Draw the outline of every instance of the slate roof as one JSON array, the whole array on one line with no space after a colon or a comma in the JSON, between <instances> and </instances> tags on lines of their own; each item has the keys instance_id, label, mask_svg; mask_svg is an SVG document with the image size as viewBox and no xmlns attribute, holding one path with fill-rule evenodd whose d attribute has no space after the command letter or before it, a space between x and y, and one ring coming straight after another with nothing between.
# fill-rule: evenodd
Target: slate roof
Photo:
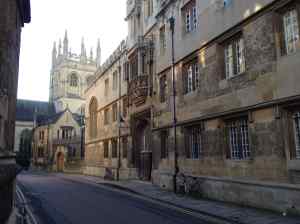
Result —
<instances>
[{"instance_id":1,"label":"slate roof","mask_svg":"<svg viewBox=\"0 0 300 224\"><path fill-rule=\"evenodd\" d=\"M55 110L54 107L54 105L49 103L49 102L34 101L28 100L19 100L18 98L16 108L16 121L34 121L34 117L36 116L41 117L39 116L44 116L49 114L53 114Z\"/></svg>"}]
</instances>

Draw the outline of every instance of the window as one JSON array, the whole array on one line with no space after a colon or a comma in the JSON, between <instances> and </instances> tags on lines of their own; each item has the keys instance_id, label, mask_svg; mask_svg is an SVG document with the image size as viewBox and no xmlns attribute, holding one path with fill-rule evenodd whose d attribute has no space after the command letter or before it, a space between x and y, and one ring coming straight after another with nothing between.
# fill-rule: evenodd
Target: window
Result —
<instances>
[{"instance_id":1,"label":"window","mask_svg":"<svg viewBox=\"0 0 300 224\"><path fill-rule=\"evenodd\" d=\"M166 101L167 89L167 82L166 75L162 75L160 78L160 102L164 102Z\"/></svg>"},{"instance_id":2,"label":"window","mask_svg":"<svg viewBox=\"0 0 300 224\"><path fill-rule=\"evenodd\" d=\"M109 88L109 79L107 79L105 80L105 84L104 95L107 96L108 96Z\"/></svg>"},{"instance_id":3,"label":"window","mask_svg":"<svg viewBox=\"0 0 300 224\"><path fill-rule=\"evenodd\" d=\"M106 108L104 111L104 125L110 124L109 123L109 108Z\"/></svg>"},{"instance_id":4,"label":"window","mask_svg":"<svg viewBox=\"0 0 300 224\"><path fill-rule=\"evenodd\" d=\"M198 17L197 12L196 1L194 0L189 3L183 8L184 21L185 25L185 32L188 33L193 31L197 29L198 23Z\"/></svg>"},{"instance_id":5,"label":"window","mask_svg":"<svg viewBox=\"0 0 300 224\"><path fill-rule=\"evenodd\" d=\"M164 26L160 28L160 35L159 33L160 40L160 54L163 55L165 54L166 46L166 39L165 26Z\"/></svg>"},{"instance_id":6,"label":"window","mask_svg":"<svg viewBox=\"0 0 300 224\"><path fill-rule=\"evenodd\" d=\"M78 78L76 74L74 73L72 73L70 77L70 86L73 87L77 87L78 85Z\"/></svg>"},{"instance_id":7,"label":"window","mask_svg":"<svg viewBox=\"0 0 300 224\"><path fill-rule=\"evenodd\" d=\"M128 98L126 97L124 98L123 99L123 112L122 112L124 119L127 115L128 102Z\"/></svg>"},{"instance_id":8,"label":"window","mask_svg":"<svg viewBox=\"0 0 300 224\"><path fill-rule=\"evenodd\" d=\"M128 158L127 157L128 147L128 141L127 137L123 137L122 140L122 145L123 153L122 154L124 159Z\"/></svg>"},{"instance_id":9,"label":"window","mask_svg":"<svg viewBox=\"0 0 300 224\"><path fill-rule=\"evenodd\" d=\"M199 159L203 153L202 144L202 134L204 127L202 124L201 125L190 127L189 126L186 130L185 137L186 150L186 154L187 158L195 159Z\"/></svg>"},{"instance_id":10,"label":"window","mask_svg":"<svg viewBox=\"0 0 300 224\"><path fill-rule=\"evenodd\" d=\"M118 152L118 141L115 139L113 139L112 142L112 158L117 158Z\"/></svg>"},{"instance_id":11,"label":"window","mask_svg":"<svg viewBox=\"0 0 300 224\"><path fill-rule=\"evenodd\" d=\"M97 114L98 116L97 110L98 104L96 98L92 98L91 103L90 101L90 106L89 110L90 116L89 124L90 136L92 138L96 138L97 136L97 121L98 119Z\"/></svg>"},{"instance_id":12,"label":"window","mask_svg":"<svg viewBox=\"0 0 300 224\"><path fill-rule=\"evenodd\" d=\"M116 102L115 104L113 104L112 108L113 118L113 122L116 122L118 118L118 107Z\"/></svg>"},{"instance_id":13,"label":"window","mask_svg":"<svg viewBox=\"0 0 300 224\"><path fill-rule=\"evenodd\" d=\"M108 158L109 156L109 143L110 142L106 141L103 143L104 149L104 158Z\"/></svg>"},{"instance_id":14,"label":"window","mask_svg":"<svg viewBox=\"0 0 300 224\"><path fill-rule=\"evenodd\" d=\"M123 77L124 81L130 80L129 79L129 64L127 61L125 64L124 62L123 68L123 72L124 76Z\"/></svg>"},{"instance_id":15,"label":"window","mask_svg":"<svg viewBox=\"0 0 300 224\"><path fill-rule=\"evenodd\" d=\"M165 159L168 158L168 131L164 130L165 131L161 131L160 135L161 143L161 159Z\"/></svg>"},{"instance_id":16,"label":"window","mask_svg":"<svg viewBox=\"0 0 300 224\"><path fill-rule=\"evenodd\" d=\"M57 139L61 138L60 137L60 130L57 130Z\"/></svg>"},{"instance_id":17,"label":"window","mask_svg":"<svg viewBox=\"0 0 300 224\"><path fill-rule=\"evenodd\" d=\"M229 141L230 155L226 156L234 160L238 160L249 159L251 154L250 151L249 143L248 130L248 119L246 118L243 118L235 120L228 122L227 123L228 135Z\"/></svg>"},{"instance_id":18,"label":"window","mask_svg":"<svg viewBox=\"0 0 300 224\"><path fill-rule=\"evenodd\" d=\"M118 86L118 73L116 70L113 74L113 90L116 90Z\"/></svg>"},{"instance_id":19,"label":"window","mask_svg":"<svg viewBox=\"0 0 300 224\"><path fill-rule=\"evenodd\" d=\"M295 52L297 48L297 43L299 46L299 29L298 14L296 9L294 9L287 11L283 16L284 38L286 53L288 54L293 53Z\"/></svg>"},{"instance_id":20,"label":"window","mask_svg":"<svg viewBox=\"0 0 300 224\"><path fill-rule=\"evenodd\" d=\"M300 159L300 112L295 112L293 118L294 116L294 128L295 138L296 154L296 159Z\"/></svg>"},{"instance_id":21,"label":"window","mask_svg":"<svg viewBox=\"0 0 300 224\"><path fill-rule=\"evenodd\" d=\"M153 12L153 0L146 0L145 3L145 14L146 18L150 16L152 16Z\"/></svg>"},{"instance_id":22,"label":"window","mask_svg":"<svg viewBox=\"0 0 300 224\"><path fill-rule=\"evenodd\" d=\"M129 59L130 61L130 79L133 80L138 76L138 65L139 67L138 60L138 56L136 51L132 56L131 55Z\"/></svg>"},{"instance_id":23,"label":"window","mask_svg":"<svg viewBox=\"0 0 300 224\"><path fill-rule=\"evenodd\" d=\"M195 61L186 65L185 64L184 73L184 78L185 92L186 94L194 91L200 87L200 77L199 66L197 60L195 60Z\"/></svg>"},{"instance_id":24,"label":"window","mask_svg":"<svg viewBox=\"0 0 300 224\"><path fill-rule=\"evenodd\" d=\"M226 74L226 78L230 78L245 72L245 58L244 54L245 54L244 46L244 42L243 38L238 38L229 42L225 47L225 62Z\"/></svg>"}]
</instances>

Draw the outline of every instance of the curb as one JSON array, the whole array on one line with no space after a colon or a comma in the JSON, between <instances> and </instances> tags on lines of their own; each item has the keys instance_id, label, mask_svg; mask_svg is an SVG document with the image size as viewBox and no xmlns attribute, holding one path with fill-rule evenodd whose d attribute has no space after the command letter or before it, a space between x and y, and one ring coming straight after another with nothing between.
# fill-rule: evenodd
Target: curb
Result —
<instances>
[{"instance_id":1,"label":"curb","mask_svg":"<svg viewBox=\"0 0 300 224\"><path fill-rule=\"evenodd\" d=\"M247 224L238 220L232 219L214 214L204 211L197 210L186 207L164 200L149 196L150 195L143 194L141 193L126 187L111 183L106 183L96 182L97 184L114 188L120 190L135 194L152 200L155 201L169 205L173 207L177 207L178 208L189 212L196 213L217 219L221 221L223 221L235 224Z\"/></svg>"}]
</instances>

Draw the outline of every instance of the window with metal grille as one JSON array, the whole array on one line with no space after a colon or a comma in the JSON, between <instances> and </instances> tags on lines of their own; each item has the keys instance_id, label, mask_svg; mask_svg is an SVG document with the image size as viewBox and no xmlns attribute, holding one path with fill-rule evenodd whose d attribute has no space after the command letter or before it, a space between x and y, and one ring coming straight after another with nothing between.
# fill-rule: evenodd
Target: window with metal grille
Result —
<instances>
[{"instance_id":1,"label":"window with metal grille","mask_svg":"<svg viewBox=\"0 0 300 224\"><path fill-rule=\"evenodd\" d=\"M228 122L227 123L230 152L230 158L234 160L240 160L249 159L251 155L250 147L249 143L248 124L248 119L246 118L240 118L242 119L235 120Z\"/></svg>"},{"instance_id":2,"label":"window with metal grille","mask_svg":"<svg viewBox=\"0 0 300 224\"><path fill-rule=\"evenodd\" d=\"M127 157L128 147L128 141L127 137L123 137L122 140L122 147L123 153L122 154L124 159L128 158Z\"/></svg>"},{"instance_id":3,"label":"window with metal grille","mask_svg":"<svg viewBox=\"0 0 300 224\"><path fill-rule=\"evenodd\" d=\"M185 88L185 92L186 94L194 91L200 87L200 75L198 62L196 59L195 61L191 63L186 65L184 70L185 70L184 80Z\"/></svg>"},{"instance_id":4,"label":"window with metal grille","mask_svg":"<svg viewBox=\"0 0 300 224\"><path fill-rule=\"evenodd\" d=\"M185 136L186 154L187 158L195 159L199 159L202 155L203 153L202 142L202 135L204 130L204 126L203 124L195 126L186 128Z\"/></svg>"},{"instance_id":5,"label":"window with metal grille","mask_svg":"<svg viewBox=\"0 0 300 224\"><path fill-rule=\"evenodd\" d=\"M110 142L106 141L103 143L104 151L104 158L108 158L109 156L109 143Z\"/></svg>"},{"instance_id":6,"label":"window with metal grille","mask_svg":"<svg viewBox=\"0 0 300 224\"><path fill-rule=\"evenodd\" d=\"M225 62L226 74L226 78L230 78L245 72L245 58L244 54L245 54L244 42L243 38L236 38L228 43L225 47Z\"/></svg>"},{"instance_id":7,"label":"window with metal grille","mask_svg":"<svg viewBox=\"0 0 300 224\"><path fill-rule=\"evenodd\" d=\"M197 12L196 1L194 0L192 0L182 9L184 17L185 27L185 32L188 33L193 31L197 29L198 23L198 17Z\"/></svg>"},{"instance_id":8,"label":"window with metal grille","mask_svg":"<svg viewBox=\"0 0 300 224\"><path fill-rule=\"evenodd\" d=\"M167 89L167 79L165 74L161 76L160 79L160 102L164 102L166 101Z\"/></svg>"},{"instance_id":9,"label":"window with metal grille","mask_svg":"<svg viewBox=\"0 0 300 224\"><path fill-rule=\"evenodd\" d=\"M284 38L285 42L286 53L289 54L295 52L297 48L297 44L299 41L299 30L298 13L296 9L292 9L292 10L287 11L283 16Z\"/></svg>"},{"instance_id":10,"label":"window with metal grille","mask_svg":"<svg viewBox=\"0 0 300 224\"><path fill-rule=\"evenodd\" d=\"M112 158L117 158L118 152L118 143L117 139L114 139L111 141L112 145Z\"/></svg>"},{"instance_id":11,"label":"window with metal grille","mask_svg":"<svg viewBox=\"0 0 300 224\"><path fill-rule=\"evenodd\" d=\"M298 113L294 113L294 129L295 135L296 155L296 159L300 159L300 112L296 112Z\"/></svg>"},{"instance_id":12,"label":"window with metal grille","mask_svg":"<svg viewBox=\"0 0 300 224\"><path fill-rule=\"evenodd\" d=\"M163 132L162 130L160 134L161 144L161 159L165 159L168 158L168 132L167 130L163 130Z\"/></svg>"}]
</instances>

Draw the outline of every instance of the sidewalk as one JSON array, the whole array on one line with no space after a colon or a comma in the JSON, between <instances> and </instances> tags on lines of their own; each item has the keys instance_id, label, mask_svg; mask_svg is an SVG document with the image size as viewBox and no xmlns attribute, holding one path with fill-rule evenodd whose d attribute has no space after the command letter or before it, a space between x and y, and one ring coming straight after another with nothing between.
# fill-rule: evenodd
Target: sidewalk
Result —
<instances>
[{"instance_id":1,"label":"sidewalk","mask_svg":"<svg viewBox=\"0 0 300 224\"><path fill-rule=\"evenodd\" d=\"M103 178L80 175L62 175L63 178L75 181L86 181L112 187L133 193L161 202L191 211L216 217L235 223L246 224L300 224L300 217L285 217L278 214L253 208L243 207L227 203L213 201L202 199L195 199L188 197L178 196L171 192L163 190L151 183L134 180L135 181L119 181L121 182L103 180Z\"/></svg>"}]
</instances>

